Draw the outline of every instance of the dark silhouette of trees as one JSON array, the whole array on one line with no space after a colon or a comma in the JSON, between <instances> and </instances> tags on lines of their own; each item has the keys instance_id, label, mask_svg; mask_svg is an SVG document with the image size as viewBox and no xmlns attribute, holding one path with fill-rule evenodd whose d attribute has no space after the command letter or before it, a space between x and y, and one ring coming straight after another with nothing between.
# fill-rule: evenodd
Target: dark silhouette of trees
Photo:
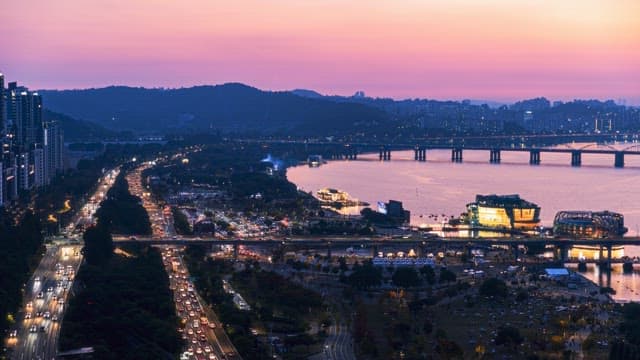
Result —
<instances>
[{"instance_id":1,"label":"dark silhouette of trees","mask_svg":"<svg viewBox=\"0 0 640 360\"><path fill-rule=\"evenodd\" d=\"M484 281L481 285L479 291L481 295L487 296L506 297L508 294L508 290L507 286L505 282L499 279L495 278L491 278Z\"/></svg>"},{"instance_id":2,"label":"dark silhouette of trees","mask_svg":"<svg viewBox=\"0 0 640 360\"><path fill-rule=\"evenodd\" d=\"M151 225L147 211L142 207L140 198L130 194L124 171L122 171L107 194L106 200L102 201L99 208L96 212L99 225L104 226L112 233L125 234L151 234Z\"/></svg>"},{"instance_id":3,"label":"dark silhouette of trees","mask_svg":"<svg viewBox=\"0 0 640 360\"><path fill-rule=\"evenodd\" d=\"M426 266L421 267L419 271L427 282L428 284L432 285L435 283L436 279L436 275L434 270L433 267L425 265Z\"/></svg>"},{"instance_id":4,"label":"dark silhouette of trees","mask_svg":"<svg viewBox=\"0 0 640 360\"><path fill-rule=\"evenodd\" d=\"M519 331L519 329L512 326L501 326L498 330L495 339L495 345L507 345L516 346L522 343L524 340Z\"/></svg>"},{"instance_id":5,"label":"dark silhouette of trees","mask_svg":"<svg viewBox=\"0 0 640 360\"><path fill-rule=\"evenodd\" d=\"M360 265L354 265L352 273L346 277L346 282L355 288L360 289L368 289L372 287L379 286L382 281L382 271L380 268L373 266L372 261L367 261Z\"/></svg>"},{"instance_id":6,"label":"dark silhouette of trees","mask_svg":"<svg viewBox=\"0 0 640 360\"><path fill-rule=\"evenodd\" d=\"M175 229L178 234L185 235L192 235L193 233L187 218L185 214L179 209L175 207L172 207L172 211Z\"/></svg>"},{"instance_id":7,"label":"dark silhouette of trees","mask_svg":"<svg viewBox=\"0 0 640 360\"><path fill-rule=\"evenodd\" d=\"M101 265L107 262L113 256L113 241L110 233L104 226L99 225L97 226L93 226L87 229L84 234L83 237L85 245L83 251L87 262L92 265Z\"/></svg>"},{"instance_id":8,"label":"dark silhouette of trees","mask_svg":"<svg viewBox=\"0 0 640 360\"><path fill-rule=\"evenodd\" d=\"M80 290L71 300L61 328L60 348L65 350L91 346L95 349L94 357L98 359L153 359L176 358L182 347L183 343L177 330L179 326L169 285L169 279L164 269L161 257L157 250L147 246L137 248L132 247L124 249L135 256L129 257L115 255L109 260L97 266L87 264L82 266L77 276Z\"/></svg>"},{"instance_id":9,"label":"dark silhouette of trees","mask_svg":"<svg viewBox=\"0 0 640 360\"><path fill-rule=\"evenodd\" d=\"M422 282L419 276L417 271L412 267L400 267L395 270L392 276L392 280L394 284L399 287L405 287L403 288L419 286Z\"/></svg>"},{"instance_id":10,"label":"dark silhouette of trees","mask_svg":"<svg viewBox=\"0 0 640 360\"><path fill-rule=\"evenodd\" d=\"M0 275L0 315L0 335L14 323L15 314L22 302L22 286L28 279L32 271L37 267L43 242L40 224L37 218L31 211L27 211L19 223L15 226L9 215L0 208L0 260Z\"/></svg>"},{"instance_id":11,"label":"dark silhouette of trees","mask_svg":"<svg viewBox=\"0 0 640 360\"><path fill-rule=\"evenodd\" d=\"M457 278L455 274L451 271L447 269L441 269L440 274L439 281L440 283L447 282L445 283L455 282Z\"/></svg>"}]
</instances>

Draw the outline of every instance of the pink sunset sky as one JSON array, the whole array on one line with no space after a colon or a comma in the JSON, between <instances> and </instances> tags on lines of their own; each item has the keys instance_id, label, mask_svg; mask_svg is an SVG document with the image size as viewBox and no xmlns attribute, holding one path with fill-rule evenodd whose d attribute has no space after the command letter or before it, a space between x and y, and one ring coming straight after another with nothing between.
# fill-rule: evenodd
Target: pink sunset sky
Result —
<instances>
[{"instance_id":1,"label":"pink sunset sky","mask_svg":"<svg viewBox=\"0 0 640 360\"><path fill-rule=\"evenodd\" d=\"M249 0L21 0L4 2L0 6L0 69L9 81L17 80L30 88L79 88L124 85L154 87L173 87L240 82L264 89L278 90L305 88L328 94L350 95L361 89L370 95L398 98L479 99L506 101L540 96L564 100L577 98L626 99L628 104L640 104L640 0Z\"/></svg>"}]
</instances>

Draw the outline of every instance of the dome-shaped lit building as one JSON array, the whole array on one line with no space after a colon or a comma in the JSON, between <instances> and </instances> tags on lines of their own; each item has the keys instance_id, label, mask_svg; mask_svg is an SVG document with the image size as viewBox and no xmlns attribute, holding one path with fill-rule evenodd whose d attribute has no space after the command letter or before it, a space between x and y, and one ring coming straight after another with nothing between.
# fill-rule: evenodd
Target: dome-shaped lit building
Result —
<instances>
[{"instance_id":1,"label":"dome-shaped lit building","mask_svg":"<svg viewBox=\"0 0 640 360\"><path fill-rule=\"evenodd\" d=\"M626 233L627 229L624 225L624 216L618 213L606 211L595 212L589 211L560 211L555 215L553 231L555 236L560 237L572 237L603 238L613 236L620 236Z\"/></svg>"}]
</instances>

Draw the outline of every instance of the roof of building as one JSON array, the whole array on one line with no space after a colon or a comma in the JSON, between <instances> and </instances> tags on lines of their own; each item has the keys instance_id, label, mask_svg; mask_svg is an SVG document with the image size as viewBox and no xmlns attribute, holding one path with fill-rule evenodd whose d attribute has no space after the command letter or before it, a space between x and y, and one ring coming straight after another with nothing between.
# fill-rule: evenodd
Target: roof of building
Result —
<instances>
[{"instance_id":1,"label":"roof of building","mask_svg":"<svg viewBox=\"0 0 640 360\"><path fill-rule=\"evenodd\" d=\"M545 271L546 275L554 277L555 276L567 276L570 274L569 273L568 269L564 268L546 268Z\"/></svg>"}]
</instances>

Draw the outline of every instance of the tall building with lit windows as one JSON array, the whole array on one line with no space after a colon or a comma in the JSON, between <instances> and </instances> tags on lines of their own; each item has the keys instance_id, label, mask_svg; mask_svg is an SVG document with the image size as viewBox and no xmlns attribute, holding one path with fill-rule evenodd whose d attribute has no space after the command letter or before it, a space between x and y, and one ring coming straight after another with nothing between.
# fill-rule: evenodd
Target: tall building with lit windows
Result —
<instances>
[{"instance_id":1,"label":"tall building with lit windows","mask_svg":"<svg viewBox=\"0 0 640 360\"><path fill-rule=\"evenodd\" d=\"M0 140L4 137L6 121L6 108L5 110L6 104L5 94L4 81L4 76L0 71Z\"/></svg>"},{"instance_id":2,"label":"tall building with lit windows","mask_svg":"<svg viewBox=\"0 0 640 360\"><path fill-rule=\"evenodd\" d=\"M20 190L29 190L46 186L57 173L63 170L63 142L62 133L57 122L43 123L43 105L42 98L37 92L33 92L15 82L9 82L6 90L4 86L4 76L0 73L0 164L0 178L1 202L5 204L9 201L16 199Z\"/></svg>"}]
</instances>

